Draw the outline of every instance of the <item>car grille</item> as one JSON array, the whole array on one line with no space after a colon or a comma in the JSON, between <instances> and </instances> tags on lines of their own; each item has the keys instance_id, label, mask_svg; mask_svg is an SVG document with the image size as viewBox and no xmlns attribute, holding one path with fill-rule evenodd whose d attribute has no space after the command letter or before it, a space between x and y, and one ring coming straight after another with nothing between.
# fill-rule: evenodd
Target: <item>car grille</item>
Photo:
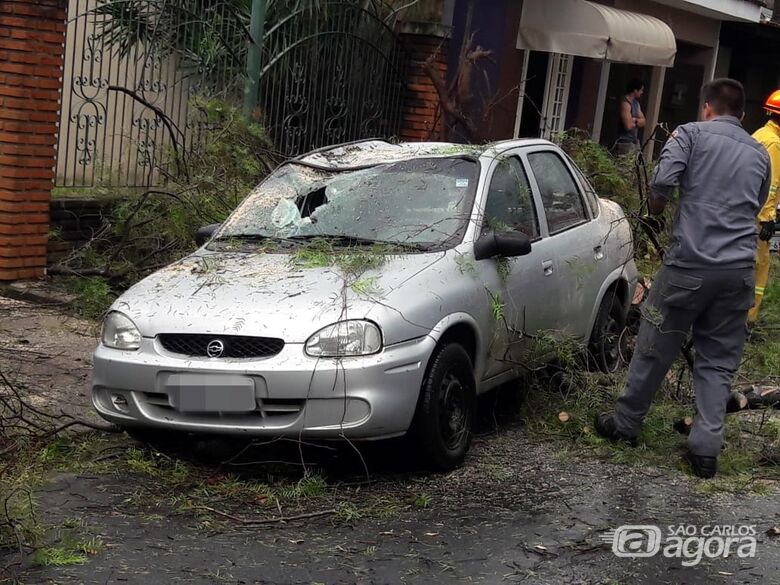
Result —
<instances>
[{"instance_id":1,"label":"car grille","mask_svg":"<svg viewBox=\"0 0 780 585\"><path fill-rule=\"evenodd\" d=\"M239 336L224 336L204 334L160 334L157 338L164 349L173 353L194 357L237 358L262 358L274 356L280 353L284 346L284 340L274 338ZM209 345L216 341L221 342L223 349L221 353L209 352Z\"/></svg>"},{"instance_id":2,"label":"car grille","mask_svg":"<svg viewBox=\"0 0 780 585\"><path fill-rule=\"evenodd\" d=\"M264 419L278 419L286 417L296 418L303 411L306 399L277 399L265 398L257 400L257 407L254 411L243 414L222 415L220 419L233 420L250 420L254 417L260 417ZM170 417L176 416L176 411L169 395L165 393L151 392L138 393L147 407L152 407L156 414L170 420L176 420ZM187 413L188 420L195 418L212 419L215 413Z\"/></svg>"}]
</instances>

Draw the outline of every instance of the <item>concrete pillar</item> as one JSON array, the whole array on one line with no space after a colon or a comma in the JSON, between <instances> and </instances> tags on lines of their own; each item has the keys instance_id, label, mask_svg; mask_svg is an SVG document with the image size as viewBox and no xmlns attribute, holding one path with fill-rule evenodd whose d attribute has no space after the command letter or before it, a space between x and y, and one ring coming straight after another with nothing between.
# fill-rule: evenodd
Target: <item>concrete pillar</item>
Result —
<instances>
[{"instance_id":1,"label":"concrete pillar","mask_svg":"<svg viewBox=\"0 0 780 585\"><path fill-rule=\"evenodd\" d=\"M601 71L594 121L593 120L592 140L597 143L600 142L604 116L611 64L610 62L605 60L601 65Z\"/></svg>"},{"instance_id":2,"label":"concrete pillar","mask_svg":"<svg viewBox=\"0 0 780 585\"><path fill-rule=\"evenodd\" d=\"M447 63L450 28L431 23L422 23L404 22L400 29L400 36L411 59L409 64L400 133L400 139L404 141L425 141L441 139L443 127L443 115L439 106L440 100L433 82L423 69L423 63L433 55L435 67L443 79L447 81Z\"/></svg>"},{"instance_id":3,"label":"concrete pillar","mask_svg":"<svg viewBox=\"0 0 780 585\"><path fill-rule=\"evenodd\" d=\"M0 281L42 277L45 273L47 236L49 228L49 207L53 185L59 113L67 0L0 0Z\"/></svg>"}]
</instances>

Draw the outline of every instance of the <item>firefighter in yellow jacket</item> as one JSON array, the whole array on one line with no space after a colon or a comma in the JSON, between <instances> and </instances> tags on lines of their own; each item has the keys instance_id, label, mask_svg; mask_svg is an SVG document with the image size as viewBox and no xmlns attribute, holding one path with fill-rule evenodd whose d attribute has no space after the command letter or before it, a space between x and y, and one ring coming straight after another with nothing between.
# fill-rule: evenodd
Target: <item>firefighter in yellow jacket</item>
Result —
<instances>
[{"instance_id":1,"label":"firefighter in yellow jacket","mask_svg":"<svg viewBox=\"0 0 780 585\"><path fill-rule=\"evenodd\" d=\"M758 215L759 229L759 241L757 246L755 304L748 317L750 322L755 322L758 318L759 310L768 280L770 264L770 241L775 231L776 210L780 180L780 90L776 90L766 101L765 108L769 116L768 123L754 133L753 137L765 147L770 155L772 170L770 189L768 199Z\"/></svg>"}]
</instances>

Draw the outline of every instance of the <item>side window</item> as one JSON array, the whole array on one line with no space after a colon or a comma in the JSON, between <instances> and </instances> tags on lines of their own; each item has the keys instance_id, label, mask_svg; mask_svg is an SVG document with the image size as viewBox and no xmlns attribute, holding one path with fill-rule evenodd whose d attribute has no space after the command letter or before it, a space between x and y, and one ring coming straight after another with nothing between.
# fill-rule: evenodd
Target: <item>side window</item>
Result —
<instances>
[{"instance_id":1,"label":"side window","mask_svg":"<svg viewBox=\"0 0 780 585\"><path fill-rule=\"evenodd\" d=\"M590 182L583 172L575 165L573 165L578 175L581 186L582 185L587 203L591 213L591 217L596 218L599 214L599 209L598 196L595 191L595 190Z\"/></svg>"},{"instance_id":2,"label":"side window","mask_svg":"<svg viewBox=\"0 0 780 585\"><path fill-rule=\"evenodd\" d=\"M483 232L492 229L510 229L520 231L533 240L539 237L539 225L530 185L522 163L515 156L500 161L491 179L485 209L485 219L483 225Z\"/></svg>"},{"instance_id":3,"label":"side window","mask_svg":"<svg viewBox=\"0 0 780 585\"><path fill-rule=\"evenodd\" d=\"M587 216L582 198L573 177L558 154L551 152L538 152L528 155L529 163L539 188L548 223L550 233L555 234L575 225L587 221Z\"/></svg>"}]
</instances>

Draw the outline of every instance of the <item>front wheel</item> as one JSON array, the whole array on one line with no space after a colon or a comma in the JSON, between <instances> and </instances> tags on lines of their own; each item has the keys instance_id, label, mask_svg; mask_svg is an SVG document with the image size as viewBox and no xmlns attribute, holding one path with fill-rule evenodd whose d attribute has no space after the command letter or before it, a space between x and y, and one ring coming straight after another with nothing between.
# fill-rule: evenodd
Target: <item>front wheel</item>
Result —
<instances>
[{"instance_id":1,"label":"front wheel","mask_svg":"<svg viewBox=\"0 0 780 585\"><path fill-rule=\"evenodd\" d=\"M426 464L441 470L450 470L460 465L463 461L471 443L476 391L472 363L468 354L461 345L453 343L438 347L432 357L426 377L423 382L417 408L410 433L420 449Z\"/></svg>"},{"instance_id":2,"label":"front wheel","mask_svg":"<svg viewBox=\"0 0 780 585\"><path fill-rule=\"evenodd\" d=\"M596 319L589 346L589 353L594 366L599 370L606 373L615 373L623 363L625 352L625 338L624 334L626 319L622 304L614 291L608 291L602 300Z\"/></svg>"}]
</instances>

